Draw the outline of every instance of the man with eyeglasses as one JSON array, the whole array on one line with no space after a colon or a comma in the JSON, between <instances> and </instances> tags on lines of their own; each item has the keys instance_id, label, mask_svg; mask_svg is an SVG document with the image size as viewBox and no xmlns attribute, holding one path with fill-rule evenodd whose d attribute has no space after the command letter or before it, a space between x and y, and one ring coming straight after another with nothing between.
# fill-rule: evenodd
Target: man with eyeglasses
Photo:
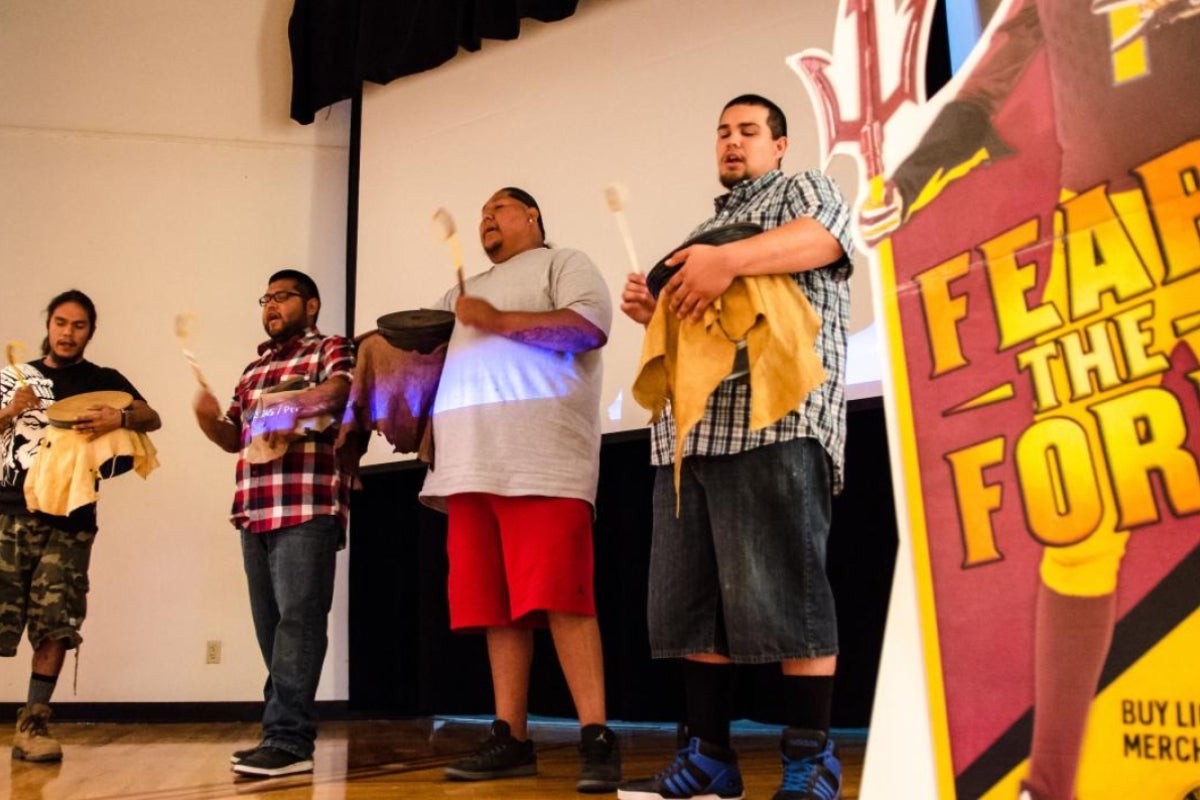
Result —
<instances>
[{"instance_id":1,"label":"man with eyeglasses","mask_svg":"<svg viewBox=\"0 0 1200 800\"><path fill-rule=\"evenodd\" d=\"M322 430L312 422L325 416L340 419L349 391L354 364L353 343L344 336L319 334L316 325L321 303L317 284L303 272L287 268L274 273L260 302L263 327L270 338L258 347L259 357L246 366L227 411L222 414L217 398L204 386L193 401L196 418L203 433L226 452L239 453L231 521L239 529L256 636L269 673L264 688L263 736L260 746L232 754L233 771L248 777L264 778L312 771L316 727L315 696L327 644L327 617L332 602L336 552L346 544L350 482L335 458L336 424ZM265 461L250 451L255 437L266 439L278 456ZM271 395L284 389L293 391L282 402L268 404Z\"/></svg>"}]
</instances>

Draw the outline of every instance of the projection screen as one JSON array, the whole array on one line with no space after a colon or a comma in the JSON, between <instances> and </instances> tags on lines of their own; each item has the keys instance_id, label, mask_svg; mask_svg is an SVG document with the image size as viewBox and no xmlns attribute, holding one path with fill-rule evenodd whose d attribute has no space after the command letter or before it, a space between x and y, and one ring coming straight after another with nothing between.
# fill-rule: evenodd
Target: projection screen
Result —
<instances>
[{"instance_id":1,"label":"projection screen","mask_svg":"<svg viewBox=\"0 0 1200 800\"><path fill-rule=\"evenodd\" d=\"M573 17L550 25L526 21L518 41L487 41L479 53L464 53L435 70L364 90L355 333L372 330L379 315L433 304L455 281L451 250L430 231L433 212L443 206L456 219L468 276L490 267L476 237L481 206L495 189L512 184L533 193L541 207L550 243L585 251L604 273L616 305L631 262L603 192L608 185L620 183L628 195L625 212L640 266L645 271L687 237L692 228L712 214L712 199L724 191L716 179L715 130L723 103L740 93L755 92L775 100L788 115L790 144L783 169L825 168L852 202L858 179L853 162L841 156L823 164L814 111L803 84L784 59L809 47L831 48L836 5L822 0L757 0L752 4L707 0L584 0ZM629 396L641 349L642 329L615 309L611 338L604 350L605 376L601 411L605 433L643 428L649 417ZM851 399L880 394L880 373L866 260L855 256L848 383ZM375 443L366 463L402 457Z\"/></svg>"}]
</instances>

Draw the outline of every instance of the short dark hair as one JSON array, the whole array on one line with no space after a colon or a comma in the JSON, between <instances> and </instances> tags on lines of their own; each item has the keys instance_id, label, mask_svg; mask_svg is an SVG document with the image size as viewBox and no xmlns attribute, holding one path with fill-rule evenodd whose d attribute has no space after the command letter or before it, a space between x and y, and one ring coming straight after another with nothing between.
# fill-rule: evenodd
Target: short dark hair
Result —
<instances>
[{"instance_id":1,"label":"short dark hair","mask_svg":"<svg viewBox=\"0 0 1200 800\"><path fill-rule=\"evenodd\" d=\"M721 113L733 106L745 105L762 107L768 109L767 123L773 140L787 135L787 124L786 117L778 105L766 98L756 94L742 94L727 102L723 108Z\"/></svg>"},{"instance_id":2,"label":"short dark hair","mask_svg":"<svg viewBox=\"0 0 1200 800\"><path fill-rule=\"evenodd\" d=\"M269 277L268 284L281 280L290 280L294 283L301 295L303 301L314 297L318 302L318 310L313 319L314 324L319 316L321 298L317 285L313 279L305 273L291 268L286 268L277 271Z\"/></svg>"},{"instance_id":3,"label":"short dark hair","mask_svg":"<svg viewBox=\"0 0 1200 800\"><path fill-rule=\"evenodd\" d=\"M83 308L88 317L90 326L89 340L96 330L97 314L95 305L89 296L77 289L70 289L59 294L52 298L46 308L47 324L47 330L54 311L60 306L69 302L74 302ZM48 336L42 342L42 352L43 358L51 353L51 349Z\"/></svg>"},{"instance_id":4,"label":"short dark hair","mask_svg":"<svg viewBox=\"0 0 1200 800\"><path fill-rule=\"evenodd\" d=\"M543 241L546 239L546 235L542 212L537 202L533 196L524 190L517 187L509 187L498 190L497 194L502 193L516 200L526 206L535 209L539 211L537 222Z\"/></svg>"},{"instance_id":5,"label":"short dark hair","mask_svg":"<svg viewBox=\"0 0 1200 800\"><path fill-rule=\"evenodd\" d=\"M272 283L279 280L292 280L304 296L304 299L311 297L321 300L318 288L314 280L306 274L298 270L290 268L286 268L276 272L270 276L268 283Z\"/></svg>"}]
</instances>

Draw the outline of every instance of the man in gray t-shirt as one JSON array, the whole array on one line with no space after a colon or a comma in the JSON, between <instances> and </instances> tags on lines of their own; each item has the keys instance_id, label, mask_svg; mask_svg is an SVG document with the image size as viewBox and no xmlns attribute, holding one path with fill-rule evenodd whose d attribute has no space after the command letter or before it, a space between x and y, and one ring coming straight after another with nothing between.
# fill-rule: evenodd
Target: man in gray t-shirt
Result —
<instances>
[{"instance_id":1,"label":"man in gray t-shirt","mask_svg":"<svg viewBox=\"0 0 1200 800\"><path fill-rule=\"evenodd\" d=\"M548 626L581 723L581 765L577 787L582 791L613 791L620 779L620 756L614 735L606 725L602 655L593 595L592 520L597 483L600 440L599 411L602 371L599 348L606 343L612 319L611 299L602 277L585 253L547 247L540 209L529 193L511 187L498 190L484 205L479 229L481 242L494 266L447 293L436 306L455 312L457 323L450 340L433 410L434 462L420 495L423 502L448 513L449 595L452 630L485 630L497 710L490 737L473 755L450 763L444 771L451 780L480 780L536 774L536 754L527 734L527 700L534 627Z\"/></svg>"}]
</instances>

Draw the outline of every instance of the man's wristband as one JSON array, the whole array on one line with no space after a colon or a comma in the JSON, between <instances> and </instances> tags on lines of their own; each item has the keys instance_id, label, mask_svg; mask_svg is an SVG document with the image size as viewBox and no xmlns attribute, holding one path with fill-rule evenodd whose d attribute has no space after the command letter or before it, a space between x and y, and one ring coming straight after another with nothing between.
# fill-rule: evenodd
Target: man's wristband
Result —
<instances>
[{"instance_id":1,"label":"man's wristband","mask_svg":"<svg viewBox=\"0 0 1200 800\"><path fill-rule=\"evenodd\" d=\"M131 409L127 407L121 410L121 415L120 428L128 428L128 422Z\"/></svg>"}]
</instances>

